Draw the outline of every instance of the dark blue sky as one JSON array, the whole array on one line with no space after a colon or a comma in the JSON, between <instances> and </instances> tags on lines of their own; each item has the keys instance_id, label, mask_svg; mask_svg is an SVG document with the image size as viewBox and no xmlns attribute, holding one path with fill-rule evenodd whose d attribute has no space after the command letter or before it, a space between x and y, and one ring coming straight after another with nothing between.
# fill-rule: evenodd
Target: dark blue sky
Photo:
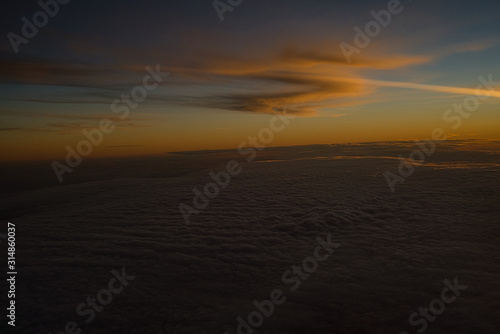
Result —
<instances>
[{"instance_id":1,"label":"dark blue sky","mask_svg":"<svg viewBox=\"0 0 500 334\"><path fill-rule=\"evenodd\" d=\"M0 123L1 135L14 142L20 138L42 136L55 147L61 132L77 136L79 128L93 126L88 120L93 117L97 120L109 111L109 104L124 91L141 81L146 67L161 64L161 68L171 73L170 78L141 105L142 113L136 123L166 134L166 118L183 128L209 133L209 129L235 119L242 124L236 131L211 142L210 147L217 148L235 139L235 134L245 130L248 119L239 117L249 113L266 115L277 105L287 104L292 112L309 119L303 123L299 140L289 139L283 143L316 142L315 117L318 122L345 117L356 134L354 140L377 140L387 135L355 126L375 114L381 123L396 112L394 108L403 105L412 112L408 115L427 125L416 131L410 130L410 123L390 138L424 135L428 127L429 113L440 111L461 95L451 88L475 88L479 74L500 77L498 64L500 21L498 17L500 6L499 1L457 1L403 0L401 13L391 16L391 22L371 39L369 44L347 58L340 47L341 42L354 46L355 26L363 28L373 19L370 12L385 10L390 1L279 1L245 0L231 11L225 12L221 23L212 1L72 1L59 7L59 12L26 44L19 45L19 53L15 53L7 36L10 32L21 34L23 15L30 20L40 8L37 1L18 1L6 6L1 13L3 39L0 48ZM188 148L204 148L204 139L197 144L191 137L180 140ZM490 137L492 129L476 126L465 131ZM429 85L411 90L398 88L398 82ZM448 94L434 92L431 85L450 87ZM318 142L342 140L342 135L329 137L325 135ZM482 121L489 124L499 119L486 113ZM137 130L122 137L145 135ZM68 131L67 117L75 118ZM257 119L252 118L251 124L258 124ZM491 101L486 108L494 108Z\"/></svg>"}]
</instances>

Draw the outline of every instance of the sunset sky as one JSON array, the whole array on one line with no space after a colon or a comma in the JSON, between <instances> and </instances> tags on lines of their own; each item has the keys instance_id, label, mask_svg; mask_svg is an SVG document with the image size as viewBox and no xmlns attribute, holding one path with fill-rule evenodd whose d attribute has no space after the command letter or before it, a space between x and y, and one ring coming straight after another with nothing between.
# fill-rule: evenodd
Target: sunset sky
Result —
<instances>
[{"instance_id":1,"label":"sunset sky","mask_svg":"<svg viewBox=\"0 0 500 334\"><path fill-rule=\"evenodd\" d=\"M424 139L429 138L434 128L441 127L454 139L498 139L500 122L500 94L481 101L479 108L456 129L442 119L445 111L474 93L481 76L500 82L499 1L401 1L401 13L392 15L391 22L348 62L339 47L342 42L354 45L355 27L363 29L372 18L370 11L386 10L388 1L277 1L245 0L220 20L211 0L197 1L72 1L59 7L59 11L28 43L19 45L19 53L15 53L7 36L8 32L21 33L23 15L30 20L40 8L36 1L20 1L2 12L3 41L0 46L0 137L3 160L65 159L67 145L74 146L83 139L82 129L98 128L100 119L109 118L115 122L116 130L104 136L103 143L94 149L93 157L157 154L174 151L233 148L268 125L275 108L286 108L287 112L296 116L285 130L276 135L271 146ZM154 68L157 64L170 75L122 121L111 109L112 102L142 83L147 66Z\"/></svg>"}]
</instances>

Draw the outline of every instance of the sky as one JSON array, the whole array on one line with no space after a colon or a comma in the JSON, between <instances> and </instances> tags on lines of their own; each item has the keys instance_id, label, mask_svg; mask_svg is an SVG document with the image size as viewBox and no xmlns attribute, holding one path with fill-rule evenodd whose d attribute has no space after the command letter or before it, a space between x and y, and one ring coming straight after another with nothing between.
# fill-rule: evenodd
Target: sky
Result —
<instances>
[{"instance_id":1,"label":"sky","mask_svg":"<svg viewBox=\"0 0 500 334\"><path fill-rule=\"evenodd\" d=\"M57 6L47 5L51 12L33 37L23 36L23 24L43 17L35 14L43 9L38 1L21 1L11 4L1 13L2 39L0 46L0 144L2 161L53 159L64 159L68 146L74 148L86 138L82 132L98 129L102 119L110 119L115 129L103 134L102 141L92 149L92 157L107 157L162 154L175 151L233 148L268 126L277 111L296 116L268 145L277 146L428 139L436 127L443 128L450 138L498 140L500 92L489 92L489 97L480 99L476 109L456 127L442 118L447 110L475 93L479 76L500 82L499 1L428 1L423 0L385 1L284 1L238 0L213 2L208 0L176 1L71 1ZM144 83L148 67L168 74L124 117L113 108L114 102ZM371 32L368 43L346 57L340 45L355 47L356 26L363 32L374 18L371 11L390 13L390 22Z\"/></svg>"}]
</instances>

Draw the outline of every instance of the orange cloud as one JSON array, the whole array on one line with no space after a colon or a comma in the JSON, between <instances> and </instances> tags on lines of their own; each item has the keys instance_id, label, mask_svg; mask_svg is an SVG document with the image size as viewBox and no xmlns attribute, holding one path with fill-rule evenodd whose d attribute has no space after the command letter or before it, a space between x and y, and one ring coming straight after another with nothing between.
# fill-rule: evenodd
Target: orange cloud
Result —
<instances>
[{"instance_id":1,"label":"orange cloud","mask_svg":"<svg viewBox=\"0 0 500 334\"><path fill-rule=\"evenodd\" d=\"M194 81L195 85L201 81L207 84L227 86L237 82L234 92L222 94L216 93L200 97L194 101L191 96L186 98L186 104L212 108L265 113L273 113L273 108L286 105L288 112L304 116L316 115L319 109L359 104L354 98L370 94L377 88L373 85L367 85L359 73L363 69L385 70L406 67L430 62L433 58L429 56L395 55L391 56L367 56L349 64L340 54L301 49L289 47L270 55L257 58L229 56L213 57L209 55L197 61L195 67L187 66L194 64L187 58L185 67L182 63L168 70L176 75L182 77L187 81ZM255 89L255 83L261 83L261 89ZM252 87L245 90L245 85ZM336 80L337 75L343 76Z\"/></svg>"}]
</instances>

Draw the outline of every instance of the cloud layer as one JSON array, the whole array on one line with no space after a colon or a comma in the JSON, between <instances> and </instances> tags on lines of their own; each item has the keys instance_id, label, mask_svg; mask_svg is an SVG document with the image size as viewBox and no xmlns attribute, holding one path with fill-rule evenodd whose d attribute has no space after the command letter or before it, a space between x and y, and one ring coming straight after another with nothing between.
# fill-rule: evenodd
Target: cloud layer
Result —
<instances>
[{"instance_id":1,"label":"cloud layer","mask_svg":"<svg viewBox=\"0 0 500 334\"><path fill-rule=\"evenodd\" d=\"M396 333L409 329L408 316L440 295L443 280L456 277L469 288L428 329L429 334L444 332L489 334L498 333L498 320L494 311L499 295L500 272L499 268L498 185L498 155L491 150L476 152L466 150L468 143L450 142L431 158L433 165L421 167L394 195L388 190L382 173L396 164L394 157L412 149L411 143L318 146L272 149L257 162L243 165L243 171L189 226L185 225L177 207L178 203L192 198L192 188L207 183L209 170L201 170L181 176L158 177L158 172L146 160L121 160L121 169L132 168L138 177L97 181L94 173L92 182L8 194L2 197L2 215L18 225L19 270L23 278L18 285L19 321L18 333L61 331L65 323L72 320L79 322L85 332L172 333L233 333L237 317L253 311L252 301L266 299L273 288L283 288L280 274L310 255L316 245L316 237L330 234L343 246L314 273L262 326L260 333ZM88 326L75 313L75 306L107 285L110 270L123 267L137 278ZM176 166L178 173L206 158L232 159L231 153L213 151L175 155L166 165ZM489 167L449 168L445 166L482 161Z\"/></svg>"}]
</instances>

